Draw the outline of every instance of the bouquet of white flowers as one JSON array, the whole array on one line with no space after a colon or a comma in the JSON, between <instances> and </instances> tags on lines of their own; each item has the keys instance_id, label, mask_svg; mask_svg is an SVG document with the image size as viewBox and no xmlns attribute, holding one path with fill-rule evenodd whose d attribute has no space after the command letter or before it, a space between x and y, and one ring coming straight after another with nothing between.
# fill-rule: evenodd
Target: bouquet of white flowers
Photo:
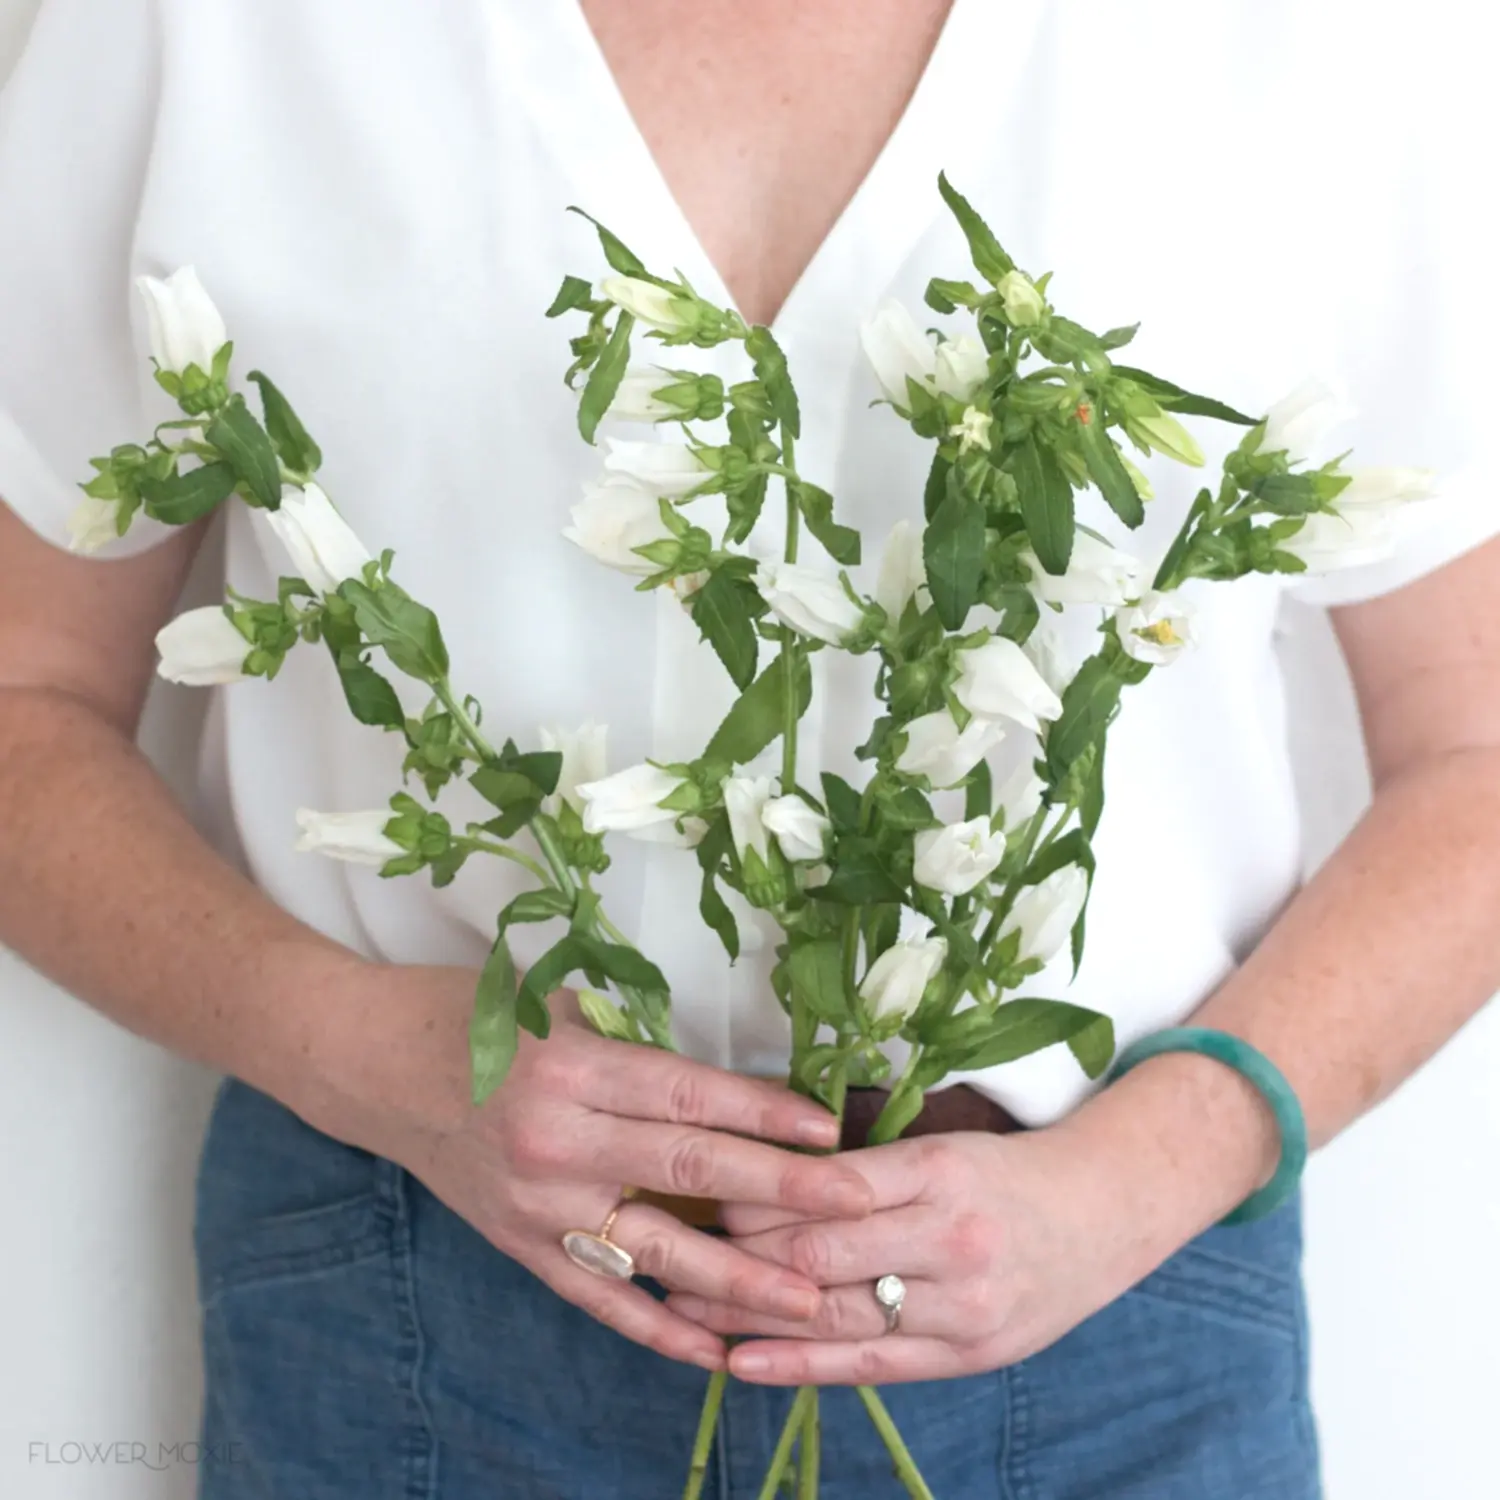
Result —
<instances>
[{"instance_id":1,"label":"bouquet of white flowers","mask_svg":"<svg viewBox=\"0 0 1500 1500\"><path fill-rule=\"evenodd\" d=\"M272 676L298 643L325 643L352 715L404 742L403 779L418 783L375 811L299 812L303 848L447 885L478 854L514 861L537 881L503 908L477 988L470 1036L475 1105L503 1083L522 1029L546 1036L549 993L576 979L589 1023L619 1041L673 1046L668 981L609 919L595 886L612 834L675 843L702 869L700 914L735 960L742 903L768 914L782 935L771 982L788 1018L789 1084L841 1114L849 1087L890 1084L870 1141L895 1140L949 1074L994 1067L1062 1042L1093 1079L1115 1054L1109 1017L1069 1003L1017 993L1067 947L1078 964L1105 790L1106 739L1125 692L1194 643L1191 585L1365 560L1387 544L1394 509L1426 493L1424 474L1307 466L1308 451L1338 406L1329 390L1308 385L1260 420L1114 359L1136 328L1093 333L1051 307L1048 277L1029 278L967 202L940 178L941 191L967 239L978 281L933 279L926 302L940 316L962 313L973 331L926 333L895 303L877 309L861 333L885 403L934 453L920 513L894 527L873 581L861 578L862 537L795 461L801 414L791 371L772 334L647 267L606 227L596 226L612 274L599 283L569 275L547 315L583 314L588 326L571 342L580 434L591 443L605 418L677 429L674 441L610 441L602 475L574 508L564 536L647 591L671 588L738 690L733 706L695 759L606 771L602 728L543 732L536 749L488 738L481 705L455 688L438 615L399 586L391 553L371 554L314 481L322 455L282 392L257 371L261 416L229 384L232 349L223 323L192 271L145 281L158 379L184 415L95 463L74 530L83 547L125 532L137 512L181 525L236 497L263 511L292 562L274 601L240 598L179 617L159 635L162 675L196 685ZM1141 525L1152 490L1120 444L1197 467L1205 458L1181 417L1209 418L1246 429L1216 484L1200 490L1167 552L1149 569L1076 520L1075 492L1094 487L1125 527ZM870 720L852 727L867 774L862 785L801 765L797 730L813 696L812 658L825 650L875 657ZM817 1391L808 1388L795 1399L762 1494L794 1475L800 1497L816 1494L818 1462ZM1039 635L1047 612L1085 609L1099 618L1097 650L1065 671ZM909 1492L929 1493L876 1392L860 1392ZM733 384L691 367L690 350L741 344L745 378ZM712 1377L686 1493L699 1493L726 1376ZM494 814L458 828L439 808L445 787L461 777ZM557 937L521 975L507 935L516 924L555 923ZM599 1235L570 1248L597 1271L630 1275L630 1258ZM987 756L1018 736L1031 746L1020 771L995 788ZM376 660L419 685L426 704L410 714ZM639 335L672 354L666 363L631 365ZM763 526L763 510L778 491L784 523Z\"/></svg>"}]
</instances>

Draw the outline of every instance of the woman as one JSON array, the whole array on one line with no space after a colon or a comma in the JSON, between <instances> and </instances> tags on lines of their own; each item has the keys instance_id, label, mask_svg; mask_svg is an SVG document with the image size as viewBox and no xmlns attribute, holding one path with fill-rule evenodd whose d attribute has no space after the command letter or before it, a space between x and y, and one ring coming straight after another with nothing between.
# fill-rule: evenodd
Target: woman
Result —
<instances>
[{"instance_id":1,"label":"woman","mask_svg":"<svg viewBox=\"0 0 1500 1500\"><path fill-rule=\"evenodd\" d=\"M465 1023L500 888L488 877L433 893L295 854L293 810L382 804L400 756L349 721L318 658L217 701L207 767L248 879L194 833L130 743L164 621L202 536L141 528L102 566L60 552L86 457L168 415L147 378L129 280L194 261L240 340L239 367L271 370L325 444L329 485L351 522L441 614L465 681L511 725L608 718L618 763L694 750L724 705L690 676L699 648L679 617L600 584L556 536L594 460L575 439L559 332L539 318L562 272L594 264L575 201L706 294L774 327L804 394L802 462L872 537L915 504L925 455L871 400L853 331L877 303L966 266L932 185L944 167L1029 266L1054 269L1083 322L1145 317L1151 366L1258 410L1314 366L1348 375L1362 407L1361 461L1426 463L1458 477L1394 556L1295 589L1338 610L1379 790L1360 829L1303 892L1271 637L1280 586L1252 579L1204 599L1203 650L1131 701L1115 735L1088 960L1070 997L1112 1013L1122 1042L1186 1019L1245 1037L1285 1072L1319 1145L1396 1087L1500 985L1500 690L1495 523L1463 483L1480 431L1467 351L1496 341L1454 320L1462 206L1421 147L1367 83L1384 41L1336 27L1336 6L1158 0L1129 7L888 0L712 7L675 0L451 0L222 0L49 0L0 111L0 578L0 936L123 1024L227 1073L204 1149L197 1219L207 1374L205 1497L652 1497L678 1491L708 1368L734 1372L708 1493L755 1494L793 1384L879 1382L938 1496L1249 1500L1317 1495L1295 1200L1252 1226L1217 1223L1272 1174L1280 1138L1258 1091L1203 1056L1163 1055L1095 1093L1056 1048L939 1097L919 1139L818 1159L790 1148L833 1143L819 1110L762 1080L786 1055L762 951L727 972L710 938L684 922L694 870L667 850L620 855L606 897L673 979L685 1058L619 1047L584 1030L568 1000L487 1108L468 1107ZM722 1200L726 1234L705 1234L651 1202L624 1202L609 1232L671 1296L589 1274L560 1248L567 1229L602 1224L628 1186ZM825 1400L825 1496L893 1492L885 1455L846 1390ZM281 562L242 512L228 523L228 583L270 595ZM1164 483L1136 550L1162 546L1191 496ZM871 1283L892 1272L911 1287L892 1334ZM846 682L825 683L830 744Z\"/></svg>"}]
</instances>

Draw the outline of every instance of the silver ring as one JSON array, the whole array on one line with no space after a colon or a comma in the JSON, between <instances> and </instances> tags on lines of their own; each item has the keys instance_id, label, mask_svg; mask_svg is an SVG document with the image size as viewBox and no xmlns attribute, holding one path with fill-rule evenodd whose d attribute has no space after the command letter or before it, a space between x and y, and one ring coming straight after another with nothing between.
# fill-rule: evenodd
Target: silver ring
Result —
<instances>
[{"instance_id":1,"label":"silver ring","mask_svg":"<svg viewBox=\"0 0 1500 1500\"><path fill-rule=\"evenodd\" d=\"M888 1273L877 1280L874 1287L875 1298L885 1315L885 1334L898 1332L902 1309L906 1294L906 1285L900 1276Z\"/></svg>"}]
</instances>

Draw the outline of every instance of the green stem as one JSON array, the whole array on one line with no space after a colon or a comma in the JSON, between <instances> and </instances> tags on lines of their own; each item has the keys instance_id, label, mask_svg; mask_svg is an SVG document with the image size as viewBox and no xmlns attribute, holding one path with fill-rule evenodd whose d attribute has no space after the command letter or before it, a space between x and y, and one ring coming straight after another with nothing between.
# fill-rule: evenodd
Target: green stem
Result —
<instances>
[{"instance_id":1,"label":"green stem","mask_svg":"<svg viewBox=\"0 0 1500 1500\"><path fill-rule=\"evenodd\" d=\"M444 706L481 760L486 761L496 759L496 752L481 732L478 726L455 695L447 678L441 678L433 684L434 694Z\"/></svg>"},{"instance_id":2,"label":"green stem","mask_svg":"<svg viewBox=\"0 0 1500 1500\"><path fill-rule=\"evenodd\" d=\"M781 791L789 796L796 784L797 768L797 656L800 649L795 631L783 624L780 631L784 695L783 706ZM783 458L789 474L785 481L786 503L786 530L784 560L791 565L797 561L800 531L800 511L794 487L795 477L794 440L783 424L781 431Z\"/></svg>"},{"instance_id":3,"label":"green stem","mask_svg":"<svg viewBox=\"0 0 1500 1500\"><path fill-rule=\"evenodd\" d=\"M819 1396L816 1388L812 1388L812 1397L804 1414L798 1457L798 1473L797 1500L817 1500L821 1457L821 1442Z\"/></svg>"},{"instance_id":4,"label":"green stem","mask_svg":"<svg viewBox=\"0 0 1500 1500\"><path fill-rule=\"evenodd\" d=\"M694 1444L688 1480L682 1500L699 1500L705 1482L710 1453L728 1379L727 1370L716 1370L710 1378Z\"/></svg>"},{"instance_id":5,"label":"green stem","mask_svg":"<svg viewBox=\"0 0 1500 1500\"><path fill-rule=\"evenodd\" d=\"M933 1500L932 1492L927 1486L897 1428L875 1389L868 1386L856 1387L859 1397L892 1457L896 1476L915 1500Z\"/></svg>"},{"instance_id":6,"label":"green stem","mask_svg":"<svg viewBox=\"0 0 1500 1500\"><path fill-rule=\"evenodd\" d=\"M571 869L559 845L549 822L541 816L533 819L526 825L536 841L560 889L570 897L576 896L578 888Z\"/></svg>"},{"instance_id":7,"label":"green stem","mask_svg":"<svg viewBox=\"0 0 1500 1500\"><path fill-rule=\"evenodd\" d=\"M790 1409L757 1500L775 1500L784 1474L791 1458L793 1445L801 1428L805 1413L816 1394L815 1387L802 1387L798 1391Z\"/></svg>"},{"instance_id":8,"label":"green stem","mask_svg":"<svg viewBox=\"0 0 1500 1500\"><path fill-rule=\"evenodd\" d=\"M546 886L554 885L552 874L538 862L522 852L504 844L496 843L480 837L470 836L462 841L477 852L486 853L507 859L522 866L532 873Z\"/></svg>"},{"instance_id":9,"label":"green stem","mask_svg":"<svg viewBox=\"0 0 1500 1500\"><path fill-rule=\"evenodd\" d=\"M920 1043L914 1043L902 1074L890 1092L880 1113L869 1132L868 1145L886 1144L896 1139L898 1132L890 1129L888 1121L896 1115L898 1104L904 1104L905 1098L915 1086L915 1075L924 1049Z\"/></svg>"}]
</instances>

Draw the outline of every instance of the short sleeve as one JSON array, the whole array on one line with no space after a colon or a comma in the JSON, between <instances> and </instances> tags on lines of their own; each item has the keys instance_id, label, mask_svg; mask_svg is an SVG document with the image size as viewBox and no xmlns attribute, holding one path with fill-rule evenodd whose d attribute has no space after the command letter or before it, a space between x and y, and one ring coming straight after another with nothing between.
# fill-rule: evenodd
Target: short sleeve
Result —
<instances>
[{"instance_id":1,"label":"short sleeve","mask_svg":"<svg viewBox=\"0 0 1500 1500\"><path fill-rule=\"evenodd\" d=\"M1348 386L1356 412L1353 422L1331 434L1329 456L1350 448L1349 465L1428 468L1436 476L1436 498L1398 513L1394 551L1376 562L1290 581L1288 594L1311 604L1334 606L1367 600L1405 586L1500 533L1500 497L1493 438L1493 362L1500 345L1500 304L1493 271L1493 168L1489 156L1500 128L1490 89L1468 88L1450 73L1447 47L1423 47L1414 57L1387 38L1389 90L1367 75L1343 138L1364 160L1351 170L1347 156L1326 166L1324 212L1316 223L1318 295L1337 310L1331 320L1335 373Z\"/></svg>"},{"instance_id":2,"label":"short sleeve","mask_svg":"<svg viewBox=\"0 0 1500 1500\"><path fill-rule=\"evenodd\" d=\"M91 476L88 460L149 431L140 354L133 340L131 262L136 223L149 167L159 97L160 25L153 0L46 0L10 80L0 93L0 468L0 497L40 535L59 546L69 542L68 521L81 500L77 484ZM142 518L105 554L138 551L171 532Z\"/></svg>"}]
</instances>

